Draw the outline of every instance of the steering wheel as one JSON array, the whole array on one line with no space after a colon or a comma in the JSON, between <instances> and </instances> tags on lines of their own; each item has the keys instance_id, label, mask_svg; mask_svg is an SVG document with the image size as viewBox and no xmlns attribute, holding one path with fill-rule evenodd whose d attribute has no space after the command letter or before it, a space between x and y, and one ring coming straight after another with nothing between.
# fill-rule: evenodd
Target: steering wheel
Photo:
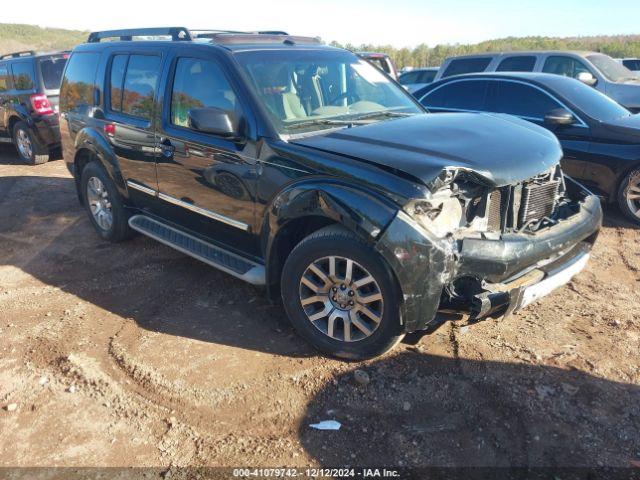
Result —
<instances>
[{"instance_id":1,"label":"steering wheel","mask_svg":"<svg viewBox=\"0 0 640 480\"><path fill-rule=\"evenodd\" d=\"M329 105L335 105L340 101L346 99L348 100L353 99L354 101L358 101L359 100L359 96L353 92L345 92L343 93L342 93L330 100L328 102Z\"/></svg>"}]
</instances>

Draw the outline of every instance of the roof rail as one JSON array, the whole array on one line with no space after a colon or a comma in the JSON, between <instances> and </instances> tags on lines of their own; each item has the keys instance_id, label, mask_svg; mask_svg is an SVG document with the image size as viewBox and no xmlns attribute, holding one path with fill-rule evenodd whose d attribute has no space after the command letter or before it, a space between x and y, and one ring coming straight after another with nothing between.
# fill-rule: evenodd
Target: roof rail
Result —
<instances>
[{"instance_id":1,"label":"roof rail","mask_svg":"<svg viewBox=\"0 0 640 480\"><path fill-rule=\"evenodd\" d=\"M148 28L128 29L104 31L92 32L89 36L87 42L90 43L97 43L104 39L111 38L117 38L122 41L131 41L133 37L152 36L171 36L173 41L189 41L193 39L191 33L185 27L163 27L159 28Z\"/></svg>"},{"instance_id":2,"label":"roof rail","mask_svg":"<svg viewBox=\"0 0 640 480\"><path fill-rule=\"evenodd\" d=\"M28 51L23 51L6 54L0 56L0 59L16 58L36 55L36 52L32 50L26 50Z\"/></svg>"}]
</instances>

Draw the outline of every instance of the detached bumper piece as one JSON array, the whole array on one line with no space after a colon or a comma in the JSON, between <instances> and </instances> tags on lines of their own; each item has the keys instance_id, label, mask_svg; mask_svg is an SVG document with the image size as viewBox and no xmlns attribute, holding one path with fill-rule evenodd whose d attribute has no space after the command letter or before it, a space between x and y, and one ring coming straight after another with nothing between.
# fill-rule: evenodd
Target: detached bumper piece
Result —
<instances>
[{"instance_id":1,"label":"detached bumper piece","mask_svg":"<svg viewBox=\"0 0 640 480\"><path fill-rule=\"evenodd\" d=\"M471 300L471 306L470 319L475 320L491 317L499 317L506 316L540 299L571 280L577 274L584 269L590 256L589 252L591 247L590 243L582 242L566 254L553 262L529 271L518 277L500 283L484 285L485 291L473 296Z\"/></svg>"}]
</instances>

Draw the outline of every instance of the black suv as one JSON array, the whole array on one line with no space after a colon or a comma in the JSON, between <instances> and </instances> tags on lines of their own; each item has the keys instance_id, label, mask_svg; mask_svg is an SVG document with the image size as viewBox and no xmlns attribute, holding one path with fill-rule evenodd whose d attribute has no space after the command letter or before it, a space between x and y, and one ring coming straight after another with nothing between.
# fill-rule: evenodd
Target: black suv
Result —
<instances>
[{"instance_id":1,"label":"black suv","mask_svg":"<svg viewBox=\"0 0 640 480\"><path fill-rule=\"evenodd\" d=\"M559 162L563 154L556 138L547 130L507 115L430 114L385 74L350 52L320 44L316 39L277 34L216 32L196 33L180 28L96 32L73 51L63 77L60 107L63 154L75 177L79 197L100 237L118 242L138 231L254 285L264 285L272 299L280 298L297 331L321 351L347 358L367 358L387 351L408 332L431 329L447 318L503 316L532 302L567 281L585 265L603 217L598 198L561 173Z\"/></svg>"},{"instance_id":2,"label":"black suv","mask_svg":"<svg viewBox=\"0 0 640 480\"><path fill-rule=\"evenodd\" d=\"M57 111L60 85L62 74L69 54L65 52L39 55L32 51L25 51L0 56L0 142L14 143L21 159L30 164L40 164L48 161L50 152L60 146Z\"/></svg>"}]
</instances>

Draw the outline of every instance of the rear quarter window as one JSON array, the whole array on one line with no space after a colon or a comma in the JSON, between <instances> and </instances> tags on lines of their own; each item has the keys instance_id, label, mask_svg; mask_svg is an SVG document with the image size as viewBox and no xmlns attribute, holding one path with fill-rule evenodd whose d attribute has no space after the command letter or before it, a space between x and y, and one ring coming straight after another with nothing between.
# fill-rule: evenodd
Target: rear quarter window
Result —
<instances>
[{"instance_id":1,"label":"rear quarter window","mask_svg":"<svg viewBox=\"0 0 640 480\"><path fill-rule=\"evenodd\" d=\"M20 91L33 90L35 87L35 75L32 61L24 61L20 62L16 62L11 65L13 85L15 89Z\"/></svg>"},{"instance_id":2,"label":"rear quarter window","mask_svg":"<svg viewBox=\"0 0 640 480\"><path fill-rule=\"evenodd\" d=\"M489 65L492 59L491 57L482 57L480 58L473 58L455 59L451 61L441 77L449 77L447 76L459 75L468 73L483 72Z\"/></svg>"},{"instance_id":3,"label":"rear quarter window","mask_svg":"<svg viewBox=\"0 0 640 480\"><path fill-rule=\"evenodd\" d=\"M82 114L88 114L93 105L93 93L95 86L95 81L96 73L100 57L100 53L86 52L73 53L68 61L61 87L60 104L60 110L65 111Z\"/></svg>"}]
</instances>

